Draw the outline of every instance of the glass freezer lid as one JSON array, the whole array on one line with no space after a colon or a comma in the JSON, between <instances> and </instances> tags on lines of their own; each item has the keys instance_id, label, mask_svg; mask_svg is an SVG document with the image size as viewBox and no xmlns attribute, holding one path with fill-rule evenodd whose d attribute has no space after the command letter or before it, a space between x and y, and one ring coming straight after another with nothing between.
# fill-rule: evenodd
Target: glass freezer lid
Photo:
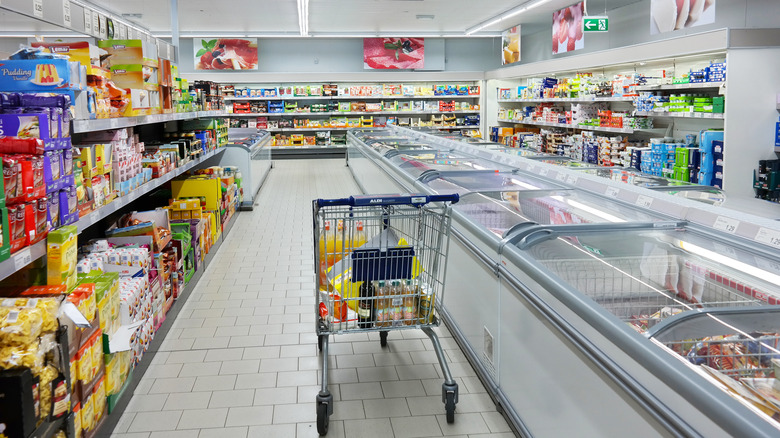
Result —
<instances>
[{"instance_id":1,"label":"glass freezer lid","mask_svg":"<svg viewBox=\"0 0 780 438\"><path fill-rule=\"evenodd\" d=\"M450 158L446 155L442 155L438 158L425 159L423 158L418 159L401 154L390 158L390 161L394 163L400 168L415 178L419 177L423 173L430 170L445 171L478 170L492 170L501 171L512 170L513 168L490 161L477 158L454 157Z\"/></svg>"},{"instance_id":2,"label":"glass freezer lid","mask_svg":"<svg viewBox=\"0 0 780 438\"><path fill-rule=\"evenodd\" d=\"M424 180L424 183L437 193L462 193L484 191L526 191L555 190L566 189L561 186L527 173L487 172L456 172L450 173L446 172L434 175L429 179Z\"/></svg>"},{"instance_id":3,"label":"glass freezer lid","mask_svg":"<svg viewBox=\"0 0 780 438\"><path fill-rule=\"evenodd\" d=\"M731 307L773 305L780 302L780 259L752 249L685 229L662 229L562 232L534 243L533 234L517 244L523 252L545 267L553 274L584 294L640 332L644 332L664 319L688 310Z\"/></svg>"},{"instance_id":4,"label":"glass freezer lid","mask_svg":"<svg viewBox=\"0 0 780 438\"><path fill-rule=\"evenodd\" d=\"M708 204L717 206L723 204L726 200L726 194L716 187L702 186L694 186L692 187L687 187L683 190L676 188L670 187L662 189L656 189L656 191L660 191L670 195Z\"/></svg>"},{"instance_id":5,"label":"glass freezer lid","mask_svg":"<svg viewBox=\"0 0 780 438\"><path fill-rule=\"evenodd\" d=\"M637 186L646 187L686 186L690 186L693 184L686 182L673 180L668 178L640 173L635 171L624 168L617 168L613 167L609 168L600 167L598 168L580 168L575 170L580 172L612 180L626 183Z\"/></svg>"},{"instance_id":6,"label":"glass freezer lid","mask_svg":"<svg viewBox=\"0 0 780 438\"><path fill-rule=\"evenodd\" d=\"M552 157L552 155L546 153L534 151L529 149L521 148L513 148L501 147L494 150L496 150L510 155L514 155L522 157L530 157L528 158L537 157Z\"/></svg>"},{"instance_id":7,"label":"glass freezer lid","mask_svg":"<svg viewBox=\"0 0 780 438\"><path fill-rule=\"evenodd\" d=\"M548 156L529 157L536 162L550 164L563 167L575 169L582 168L597 168L599 165L578 161L568 157L558 156L554 156L546 155Z\"/></svg>"},{"instance_id":8,"label":"glass freezer lid","mask_svg":"<svg viewBox=\"0 0 780 438\"><path fill-rule=\"evenodd\" d=\"M659 222L666 219L635 207L607 200L577 189L560 189L553 194L530 190L507 190L485 191L464 194L453 208L480 225L486 228L498 236L503 237L505 232L515 225L528 222L545 225L557 225L600 223Z\"/></svg>"}]
</instances>

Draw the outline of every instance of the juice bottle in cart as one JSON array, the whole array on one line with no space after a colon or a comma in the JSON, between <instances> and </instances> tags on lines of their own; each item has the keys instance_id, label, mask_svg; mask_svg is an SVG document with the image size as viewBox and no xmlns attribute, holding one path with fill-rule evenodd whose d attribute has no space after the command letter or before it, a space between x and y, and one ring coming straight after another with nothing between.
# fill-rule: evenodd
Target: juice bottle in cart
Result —
<instances>
[{"instance_id":1,"label":"juice bottle in cart","mask_svg":"<svg viewBox=\"0 0 780 438\"><path fill-rule=\"evenodd\" d=\"M388 313L388 299L386 298L387 290L386 286L385 281L378 281L377 294L375 309L376 325L378 327L385 327L389 326Z\"/></svg>"},{"instance_id":2,"label":"juice bottle in cart","mask_svg":"<svg viewBox=\"0 0 780 438\"><path fill-rule=\"evenodd\" d=\"M417 288L419 292L419 320L420 324L429 324L433 323L434 313L434 301L435 297L427 288L418 286Z\"/></svg>"},{"instance_id":3,"label":"juice bottle in cart","mask_svg":"<svg viewBox=\"0 0 780 438\"><path fill-rule=\"evenodd\" d=\"M405 325L413 325L417 324L417 307L415 292L410 280L407 280L403 286L403 321Z\"/></svg>"},{"instance_id":4,"label":"juice bottle in cart","mask_svg":"<svg viewBox=\"0 0 780 438\"><path fill-rule=\"evenodd\" d=\"M358 221L355 226L356 230L352 239L351 245L351 249L355 249L360 247L364 245L367 241L363 223L362 221Z\"/></svg>"},{"instance_id":5,"label":"juice bottle in cart","mask_svg":"<svg viewBox=\"0 0 780 438\"><path fill-rule=\"evenodd\" d=\"M341 260L344 253L345 248L348 248L349 248L349 241L345 247L344 243L344 224L342 220L337 221L337 228L334 241L333 261L331 265Z\"/></svg>"},{"instance_id":6,"label":"juice bottle in cart","mask_svg":"<svg viewBox=\"0 0 780 438\"><path fill-rule=\"evenodd\" d=\"M332 240L332 235L330 231L330 221L325 221L324 230L321 230L318 243L319 247L319 278L320 288L325 289L328 283L327 278L327 269L330 265L328 261L329 255L333 250L329 248L330 240Z\"/></svg>"},{"instance_id":7,"label":"juice bottle in cart","mask_svg":"<svg viewBox=\"0 0 780 438\"><path fill-rule=\"evenodd\" d=\"M396 280L391 282L390 293L390 320L392 326L398 326L403 324L402 320L403 318L403 297L401 294L400 282Z\"/></svg>"}]
</instances>

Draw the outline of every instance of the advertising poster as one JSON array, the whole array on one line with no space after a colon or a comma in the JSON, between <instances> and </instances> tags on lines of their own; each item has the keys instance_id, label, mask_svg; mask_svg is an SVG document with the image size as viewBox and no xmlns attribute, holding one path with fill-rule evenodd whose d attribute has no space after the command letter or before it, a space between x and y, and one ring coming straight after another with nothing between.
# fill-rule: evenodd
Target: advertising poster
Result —
<instances>
[{"instance_id":1,"label":"advertising poster","mask_svg":"<svg viewBox=\"0 0 780 438\"><path fill-rule=\"evenodd\" d=\"M195 62L195 70L257 70L258 62L258 47L256 38L242 39L231 38L213 39L204 39L194 38L193 42Z\"/></svg>"},{"instance_id":2,"label":"advertising poster","mask_svg":"<svg viewBox=\"0 0 780 438\"><path fill-rule=\"evenodd\" d=\"M685 28L715 23L715 18L716 0L652 0L651 9L650 31L651 35L668 32Z\"/></svg>"},{"instance_id":3,"label":"advertising poster","mask_svg":"<svg viewBox=\"0 0 780 438\"><path fill-rule=\"evenodd\" d=\"M502 33L502 65L512 64L521 61L520 50L520 26L516 26L507 30Z\"/></svg>"},{"instance_id":4,"label":"advertising poster","mask_svg":"<svg viewBox=\"0 0 780 438\"><path fill-rule=\"evenodd\" d=\"M553 54L564 53L584 48L583 28L584 0L553 13L552 34L552 50Z\"/></svg>"},{"instance_id":5,"label":"advertising poster","mask_svg":"<svg viewBox=\"0 0 780 438\"><path fill-rule=\"evenodd\" d=\"M424 38L364 38L364 69L419 69L424 67Z\"/></svg>"}]
</instances>

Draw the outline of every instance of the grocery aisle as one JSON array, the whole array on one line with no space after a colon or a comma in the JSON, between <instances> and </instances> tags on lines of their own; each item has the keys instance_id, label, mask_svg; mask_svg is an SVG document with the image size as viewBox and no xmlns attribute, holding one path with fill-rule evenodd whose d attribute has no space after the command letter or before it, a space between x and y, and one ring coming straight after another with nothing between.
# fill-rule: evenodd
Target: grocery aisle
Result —
<instances>
[{"instance_id":1,"label":"grocery aisle","mask_svg":"<svg viewBox=\"0 0 780 438\"><path fill-rule=\"evenodd\" d=\"M311 199L318 197L336 197L360 193L342 159L277 161L252 212L241 212L230 234L181 311L134 394L112 437L118 438L199 437L316 437L314 398L318 390L319 360L314 329L313 259L311 237ZM513 436L505 420L498 412L475 373L445 327L437 329L461 391L454 424L447 425L441 400L441 374L431 343L420 330L390 332L388 347L382 349L377 336L359 333L330 338L331 386L335 401L328 437L363 437L494 436Z\"/></svg>"}]
</instances>

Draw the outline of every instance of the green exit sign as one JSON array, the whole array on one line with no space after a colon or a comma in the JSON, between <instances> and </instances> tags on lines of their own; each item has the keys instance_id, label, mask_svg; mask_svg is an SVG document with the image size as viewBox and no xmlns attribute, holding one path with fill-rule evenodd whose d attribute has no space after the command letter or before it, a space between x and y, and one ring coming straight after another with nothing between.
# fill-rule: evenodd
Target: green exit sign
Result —
<instances>
[{"instance_id":1,"label":"green exit sign","mask_svg":"<svg viewBox=\"0 0 780 438\"><path fill-rule=\"evenodd\" d=\"M604 16L587 16L583 18L583 28L585 32L608 32L608 17Z\"/></svg>"}]
</instances>

